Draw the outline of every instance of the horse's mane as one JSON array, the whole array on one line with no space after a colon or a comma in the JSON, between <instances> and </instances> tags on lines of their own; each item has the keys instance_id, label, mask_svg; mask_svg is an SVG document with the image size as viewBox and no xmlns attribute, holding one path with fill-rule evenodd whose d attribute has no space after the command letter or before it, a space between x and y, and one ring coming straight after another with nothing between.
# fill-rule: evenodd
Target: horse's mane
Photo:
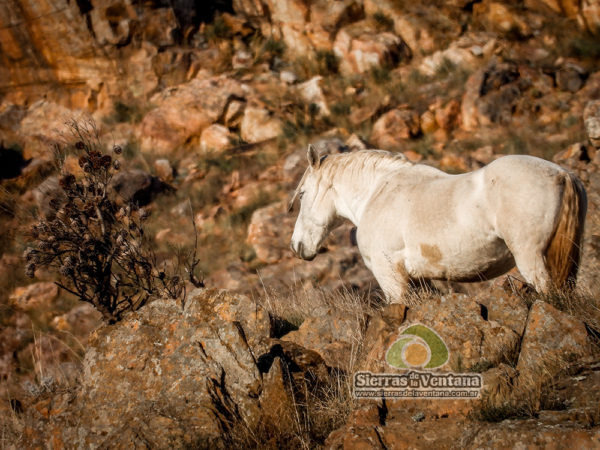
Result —
<instances>
[{"instance_id":1,"label":"horse's mane","mask_svg":"<svg viewBox=\"0 0 600 450\"><path fill-rule=\"evenodd\" d=\"M360 150L354 152L328 156L323 161L320 169L322 176L331 179L338 176L365 177L372 180L372 176L383 171L393 171L414 165L401 153L393 153L383 150Z\"/></svg>"},{"instance_id":2,"label":"horse's mane","mask_svg":"<svg viewBox=\"0 0 600 450\"><path fill-rule=\"evenodd\" d=\"M337 179L343 179L344 181L355 182L364 177L368 179L373 179L373 176L384 171L394 171L403 168L409 167L413 165L402 153L393 153L383 150L374 150L370 149L332 155L321 156L319 172L321 178L330 180ZM288 212L292 208L308 172L308 167L294 193L288 205Z\"/></svg>"}]
</instances>

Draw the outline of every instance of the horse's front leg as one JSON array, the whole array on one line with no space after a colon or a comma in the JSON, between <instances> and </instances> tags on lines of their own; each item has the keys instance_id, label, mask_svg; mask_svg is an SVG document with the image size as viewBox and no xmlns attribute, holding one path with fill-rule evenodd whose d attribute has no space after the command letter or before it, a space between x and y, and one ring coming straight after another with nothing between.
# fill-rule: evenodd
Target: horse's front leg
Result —
<instances>
[{"instance_id":1,"label":"horse's front leg","mask_svg":"<svg viewBox=\"0 0 600 450\"><path fill-rule=\"evenodd\" d=\"M380 258L375 258L371 261L372 271L385 295L386 299L388 303L403 303L403 299L406 294L409 287L409 277L403 260L393 262L388 258L384 256Z\"/></svg>"}]
</instances>

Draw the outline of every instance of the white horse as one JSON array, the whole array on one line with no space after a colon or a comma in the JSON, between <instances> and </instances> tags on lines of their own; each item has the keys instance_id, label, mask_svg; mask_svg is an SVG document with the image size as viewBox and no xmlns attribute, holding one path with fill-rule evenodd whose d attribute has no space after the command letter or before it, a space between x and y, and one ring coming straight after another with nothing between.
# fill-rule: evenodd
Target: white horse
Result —
<instances>
[{"instance_id":1,"label":"white horse","mask_svg":"<svg viewBox=\"0 0 600 450\"><path fill-rule=\"evenodd\" d=\"M409 162L404 155L380 150L365 150L320 158L315 149L308 145L308 166L290 203L290 210L297 196L302 202L291 241L291 249L302 259L313 260L330 230L341 222L340 218L349 219L357 228L357 243L366 265L373 273L389 302L400 302L411 280L425 280L482 281L501 275L516 265L523 277L539 292L574 285L580 258L580 248L587 203L584 187L574 175L557 165L536 157L521 155L501 157L484 168L465 174L451 175L429 166Z\"/></svg>"}]
</instances>

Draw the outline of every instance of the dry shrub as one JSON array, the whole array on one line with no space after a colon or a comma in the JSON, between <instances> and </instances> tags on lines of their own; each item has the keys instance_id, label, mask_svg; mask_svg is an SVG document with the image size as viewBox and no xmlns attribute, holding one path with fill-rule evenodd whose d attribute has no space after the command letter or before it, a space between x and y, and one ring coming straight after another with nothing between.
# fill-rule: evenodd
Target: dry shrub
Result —
<instances>
[{"instance_id":1,"label":"dry shrub","mask_svg":"<svg viewBox=\"0 0 600 450\"><path fill-rule=\"evenodd\" d=\"M113 149L113 156L104 154L95 124L91 121L83 124L73 121L68 124L75 144L54 145L55 161L60 172L60 193L49 201L49 210L31 229L32 246L26 250L24 256L27 260L26 275L33 277L37 268L48 267L57 271L61 275L57 285L94 306L110 324L121 319L124 313L138 309L154 297L185 298L185 282L182 274L184 266L194 284L201 284L194 275L194 270L199 262L196 258L196 248L173 268L160 267L150 242L145 235L143 223L148 218L148 211L132 203L121 206L111 182L114 173L120 169L120 162L116 158L123 150L116 145ZM77 156L81 174L70 173L65 165L65 159L68 152L73 152Z\"/></svg>"}]
</instances>

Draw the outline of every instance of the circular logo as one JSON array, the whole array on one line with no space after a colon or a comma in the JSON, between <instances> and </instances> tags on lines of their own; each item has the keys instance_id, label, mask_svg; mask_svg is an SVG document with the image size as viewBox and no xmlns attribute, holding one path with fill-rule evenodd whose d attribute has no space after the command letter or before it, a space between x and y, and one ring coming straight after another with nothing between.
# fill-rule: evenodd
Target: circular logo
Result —
<instances>
[{"instance_id":1,"label":"circular logo","mask_svg":"<svg viewBox=\"0 0 600 450\"><path fill-rule=\"evenodd\" d=\"M448 360L449 356L449 352L447 347L439 335L427 326L420 324L415 324L409 326L402 331L398 340L393 343L388 350L386 356L386 360L389 365L398 368L436 368L445 364Z\"/></svg>"}]
</instances>

